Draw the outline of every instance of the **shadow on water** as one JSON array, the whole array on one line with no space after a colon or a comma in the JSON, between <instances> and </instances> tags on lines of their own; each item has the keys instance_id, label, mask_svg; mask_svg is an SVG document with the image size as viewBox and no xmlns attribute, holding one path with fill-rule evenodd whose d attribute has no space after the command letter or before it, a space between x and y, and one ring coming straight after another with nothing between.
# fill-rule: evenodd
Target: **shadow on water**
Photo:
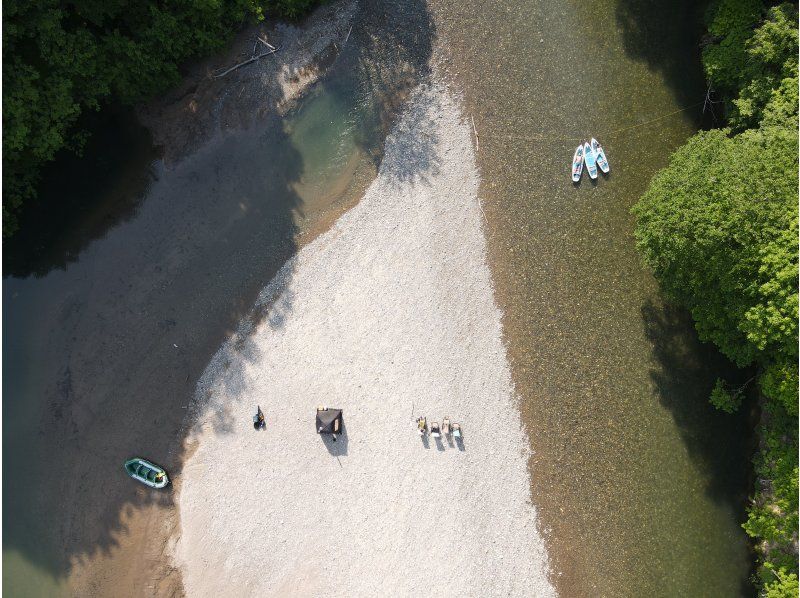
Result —
<instances>
[{"instance_id":1,"label":"shadow on water","mask_svg":"<svg viewBox=\"0 0 800 598\"><path fill-rule=\"evenodd\" d=\"M103 220L110 224L129 222L91 238L99 229L91 228L82 244L65 245L66 251L51 252L48 267L66 268L45 276L40 258L33 270L39 278L26 281L4 280L4 451L4 548L16 551L58 580L68 574L75 565L112 552L119 538L143 533L129 528L127 514L149 505L172 506L171 493L142 490L124 476L120 463L134 455L143 455L166 467L174 479L180 477L182 457L181 423L195 383L211 356L249 309L260 288L296 250L293 211L300 201L291 187L303 171L303 158L288 142L279 123L270 124L266 137L281 153L270 161L257 157L266 140L256 137L221 141L217 147L205 148L154 183L146 200L138 206L124 201L120 218ZM3 585L27 596L24 584L6 572ZM34 411L25 401L45 403ZM7 457L26 454L24 461ZM18 345L31 343L27 353Z\"/></svg>"},{"instance_id":2,"label":"shadow on water","mask_svg":"<svg viewBox=\"0 0 800 598\"><path fill-rule=\"evenodd\" d=\"M652 345L655 365L650 374L662 405L671 415L691 458L698 468L707 496L717 503L725 506L738 522L744 522L748 493L752 481L753 469L742 465L749 462L756 448L755 426L758 416L754 387L750 386L747 397L737 413L727 414L714 408L708 400L717 375L736 388L751 380L754 373L751 369L738 369L711 344L699 342L692 319L686 311L671 305L660 305L648 300L641 310L646 334ZM755 589L748 574L739 576L738 596L755 596ZM745 545L747 541L743 530L738 529L734 532L740 536L734 544ZM754 573L755 559L749 558L741 567L751 566L750 574Z\"/></svg>"},{"instance_id":3,"label":"shadow on water","mask_svg":"<svg viewBox=\"0 0 800 598\"><path fill-rule=\"evenodd\" d=\"M4 241L3 276L26 277L31 275L40 277L57 268L63 270L77 259L83 249L115 226L131 219L158 174L158 152L152 145L149 132L135 121L131 110L109 107L101 114L91 113L82 119L81 127L93 131L81 156L65 150L43 170L38 198L28 202L20 215L20 229L12 239Z\"/></svg>"},{"instance_id":4,"label":"shadow on water","mask_svg":"<svg viewBox=\"0 0 800 598\"><path fill-rule=\"evenodd\" d=\"M424 0L415 0L405 3L384 2L380 0L371 0L362 8L352 29L355 43L346 47L333 73L332 84L357 87L362 96L370 99L371 110L366 114L360 114L356 124L357 128L356 137L359 147L369 156L376 168L380 166L384 148L383 139L393 124L409 94L418 83L426 80L430 73L430 63L435 35L435 27Z\"/></svg>"},{"instance_id":5,"label":"shadow on water","mask_svg":"<svg viewBox=\"0 0 800 598\"><path fill-rule=\"evenodd\" d=\"M297 251L295 214L303 205L294 188L305 172L304 158L277 117L248 131L215 139L154 181L151 169L132 157L135 173L113 177L115 163L127 163L118 153L108 166L85 158L91 170L110 170L110 176L87 186L85 173L70 185L53 174L53 196L43 198L39 209L72 193L68 210L77 216L21 236L6 267L3 289L3 339L4 551L18 553L33 568L62 581L76 566L123 548L122 538L146 532L128 527L128 515L153 505L173 507L173 494L144 490L126 477L121 464L131 455L142 454L167 467L173 479L180 481L187 430L186 411L200 377L221 344L250 316L249 331L264 317L280 328L292 312L291 267L276 282L273 309L252 310L263 287ZM383 138L410 90L428 75L434 29L424 1L399 4L367 1L360 6L349 43L321 85L325 93L353 87L373 108L358 123L357 144L377 166L383 158ZM20 596L37 594L19 574L5 568L2 586ZM118 566L133 569L165 560L128 550L129 560ZM259 359L246 333L235 348L247 361ZM243 384L243 372L229 372L228 384ZM224 416L214 427L223 434L232 431Z\"/></svg>"},{"instance_id":6,"label":"shadow on water","mask_svg":"<svg viewBox=\"0 0 800 598\"><path fill-rule=\"evenodd\" d=\"M697 90L705 88L700 60L699 43L703 30L702 16L708 1L678 0L617 0L615 14L622 36L625 52L632 59L646 63L651 69L660 73L682 108L703 101L703 97L697 95ZM701 113L699 109L686 114L695 118L695 126L701 126ZM687 27L687 23L696 25Z\"/></svg>"},{"instance_id":7,"label":"shadow on water","mask_svg":"<svg viewBox=\"0 0 800 598\"><path fill-rule=\"evenodd\" d=\"M661 403L671 414L683 440L706 482L706 493L715 501L729 504L732 512L743 514L747 495L748 470L741 465L748 462L753 449L752 419L755 406L751 396L736 414L727 414L716 409L708 401L717 375L725 379L734 386L739 386L752 376L752 372L738 369L708 343L701 343L697 338L691 318L687 312L670 305L657 305L649 301L641 308L647 336L652 344L656 367L651 370L651 378L654 382Z\"/></svg>"}]
</instances>

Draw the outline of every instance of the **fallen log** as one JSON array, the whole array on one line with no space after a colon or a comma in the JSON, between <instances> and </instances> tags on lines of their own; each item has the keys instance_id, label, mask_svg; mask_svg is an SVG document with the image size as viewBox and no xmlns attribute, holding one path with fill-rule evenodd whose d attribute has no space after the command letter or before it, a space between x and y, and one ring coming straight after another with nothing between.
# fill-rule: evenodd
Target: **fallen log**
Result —
<instances>
[{"instance_id":1,"label":"fallen log","mask_svg":"<svg viewBox=\"0 0 800 598\"><path fill-rule=\"evenodd\" d=\"M276 50L275 46L266 41L266 39L259 36L257 36L256 39L263 44L269 49L272 50Z\"/></svg>"},{"instance_id":2,"label":"fallen log","mask_svg":"<svg viewBox=\"0 0 800 598\"><path fill-rule=\"evenodd\" d=\"M273 49L258 55L252 57L242 62L237 64L222 72L213 76L214 79L222 78L223 77L241 67L256 61L260 59L275 53L281 49L280 45L279 47Z\"/></svg>"}]
</instances>

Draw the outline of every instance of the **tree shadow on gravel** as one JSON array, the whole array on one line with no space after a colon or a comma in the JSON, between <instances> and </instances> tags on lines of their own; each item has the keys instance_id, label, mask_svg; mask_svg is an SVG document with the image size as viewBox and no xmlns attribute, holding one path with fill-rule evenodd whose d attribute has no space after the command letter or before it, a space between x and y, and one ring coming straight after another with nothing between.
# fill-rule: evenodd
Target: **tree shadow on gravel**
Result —
<instances>
[{"instance_id":1,"label":"tree shadow on gravel","mask_svg":"<svg viewBox=\"0 0 800 598\"><path fill-rule=\"evenodd\" d=\"M406 183L414 181L427 182L430 177L434 177L438 174L441 163L441 158L438 154L436 148L439 141L432 113L437 108L430 104L430 95L424 101L417 100L415 104L415 110L404 118L402 130L398 131L401 135L392 140L390 154L384 161L383 175L388 179L390 183L398 187ZM421 131L418 135L402 134L408 130Z\"/></svg>"},{"instance_id":2,"label":"tree shadow on gravel","mask_svg":"<svg viewBox=\"0 0 800 598\"><path fill-rule=\"evenodd\" d=\"M351 38L330 71L330 75L323 84L327 92L342 96L356 91L358 98L353 112L356 144L372 163L376 171L380 168L384 158L386 136L396 123L406 107L409 96L418 85L429 81L431 70L430 61L436 36L435 25L424 0L412 0L401 3L367 0L354 20ZM432 150L437 140L429 133L417 139L405 141L402 158L395 160L392 167L383 171L397 181L408 181L415 177L423 177L435 168L436 160ZM417 110L411 117L420 119L427 117ZM433 130L432 126L422 122L412 124Z\"/></svg>"},{"instance_id":3,"label":"tree shadow on gravel","mask_svg":"<svg viewBox=\"0 0 800 598\"><path fill-rule=\"evenodd\" d=\"M270 327L281 327L292 312L291 269L284 271L271 305L254 310L264 286L297 251L295 213L303 203L294 190L306 167L277 117L251 130L216 138L160 177L127 217L106 220L107 225L59 257L12 272L19 274L35 273L39 278L6 278L3 290L4 485L4 550L17 551L28 564L62 581L78 563L87 563L125 547L127 558L112 561L120 570L104 570L102 578L88 581L96 590L124 569L148 568L141 587L114 589L122 594L140 594L151 580L169 576L170 565L163 556L143 554L122 539L132 533L127 515L155 505L171 510L175 505L171 487L161 492L149 491L126 476L121 464L132 455L144 455L165 467L179 486L187 449L185 441L194 422L186 415L200 379L220 346L232 337L244 322L248 327L232 348L238 355L226 377L233 390L246 388L246 365L262 358L249 336L267 316ZM425 2L415 0L409 3L368 2L360 7L349 43L320 86L354 85L370 107L371 118L359 119L358 145L379 165L382 160L382 141L411 89L427 76L434 32ZM26 581L6 569L3 589L18 587ZM229 413L212 422L222 434L233 430Z\"/></svg>"},{"instance_id":4,"label":"tree shadow on gravel","mask_svg":"<svg viewBox=\"0 0 800 598\"><path fill-rule=\"evenodd\" d=\"M358 88L360 96L365 99L364 108L359 115L357 138L360 147L372 160L377 169L382 160L384 147L383 140L404 108L409 95L419 83L428 81L431 70L430 61L436 36L433 19L424 0L415 0L399 3L376 0L367 0L355 20L352 33L356 43L347 46L332 71L337 81L351 79L352 86Z\"/></svg>"},{"instance_id":5,"label":"tree shadow on gravel","mask_svg":"<svg viewBox=\"0 0 800 598\"><path fill-rule=\"evenodd\" d=\"M706 492L715 502L728 504L732 512L743 515L748 489L748 464L753 447L753 438L751 422L753 401L748 399L737 414L727 414L716 409L709 403L709 396L718 376L735 385L744 383L751 374L744 370L737 369L709 343L701 343L697 337L691 317L685 311L669 305L659 305L649 300L641 310L647 336L652 345L655 364L650 373L658 393L660 403L671 413L689 453L706 479Z\"/></svg>"},{"instance_id":6,"label":"tree shadow on gravel","mask_svg":"<svg viewBox=\"0 0 800 598\"><path fill-rule=\"evenodd\" d=\"M331 434L319 434L321 441L331 455L336 457L341 456L346 456L348 453L348 446L349 442L346 423L343 419L341 434L337 434L336 441Z\"/></svg>"}]
</instances>

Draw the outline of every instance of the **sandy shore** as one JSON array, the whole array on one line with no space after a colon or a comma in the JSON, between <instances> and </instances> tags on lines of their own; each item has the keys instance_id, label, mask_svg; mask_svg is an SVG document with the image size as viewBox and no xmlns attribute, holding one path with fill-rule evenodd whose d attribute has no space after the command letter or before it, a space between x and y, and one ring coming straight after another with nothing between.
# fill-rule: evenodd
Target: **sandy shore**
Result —
<instances>
[{"instance_id":1,"label":"sandy shore","mask_svg":"<svg viewBox=\"0 0 800 598\"><path fill-rule=\"evenodd\" d=\"M380 172L364 198L327 232L299 252L264 290L252 314L212 360L198 386L194 407L197 423L187 441L189 456L178 484L181 532L173 553L188 596L276 595L401 596L427 592L450 596L549 596L555 593L548 579L548 560L529 495L528 440L522 427L502 340L500 314L494 301L477 196L478 174L469 131L455 102L443 88L418 89L388 141ZM422 443L413 421L420 413L435 421L447 415L464 426L464 443ZM346 434L333 444L314 433L314 409L319 403L344 409ZM267 431L255 433L250 420L257 404L267 413Z\"/></svg>"}]
</instances>

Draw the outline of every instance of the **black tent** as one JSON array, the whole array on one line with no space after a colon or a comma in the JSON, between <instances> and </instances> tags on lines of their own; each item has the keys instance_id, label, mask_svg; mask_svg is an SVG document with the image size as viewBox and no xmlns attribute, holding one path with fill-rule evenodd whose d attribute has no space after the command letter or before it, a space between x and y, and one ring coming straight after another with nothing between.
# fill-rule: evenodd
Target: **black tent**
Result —
<instances>
[{"instance_id":1,"label":"black tent","mask_svg":"<svg viewBox=\"0 0 800 598\"><path fill-rule=\"evenodd\" d=\"M342 416L342 410L329 408L318 408L316 416L316 428L318 433L341 434L343 425Z\"/></svg>"}]
</instances>

